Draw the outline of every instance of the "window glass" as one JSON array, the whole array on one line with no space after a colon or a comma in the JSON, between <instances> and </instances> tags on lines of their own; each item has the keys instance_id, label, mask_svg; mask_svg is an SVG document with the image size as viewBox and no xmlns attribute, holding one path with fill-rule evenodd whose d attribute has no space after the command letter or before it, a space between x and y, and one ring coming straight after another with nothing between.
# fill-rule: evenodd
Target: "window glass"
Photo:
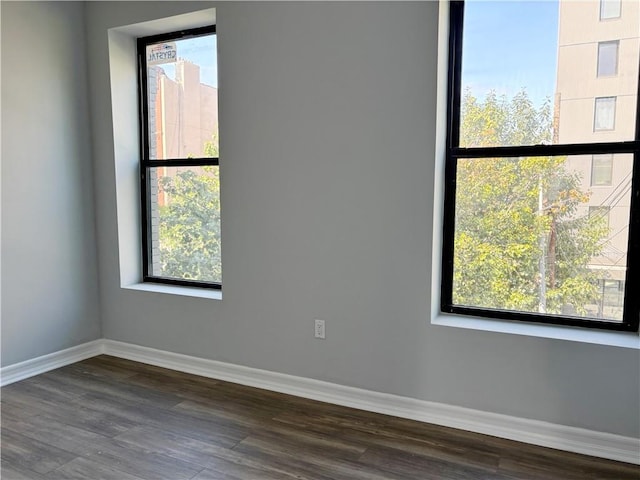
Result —
<instances>
[{"instance_id":1,"label":"window glass","mask_svg":"<svg viewBox=\"0 0 640 480\"><path fill-rule=\"evenodd\" d=\"M621 13L621 0L600 0L600 19L602 20L620 17Z\"/></svg>"},{"instance_id":2,"label":"window glass","mask_svg":"<svg viewBox=\"0 0 640 480\"><path fill-rule=\"evenodd\" d=\"M635 106L638 89L638 48L640 27L637 16L622 17L618 30L625 40L606 39L603 43L602 33L598 32L598 3L569 1L517 1L511 2L474 0L465 2L462 35L462 52L461 56L459 146L464 148L587 143L607 141L633 140L635 136L636 110ZM613 130L616 106L621 115L619 128L605 139L593 135L594 125L593 109L596 97L606 97L610 100L599 100L596 130ZM596 77L613 77L597 84L592 79ZM627 45L622 55L622 41Z\"/></svg>"},{"instance_id":3,"label":"window glass","mask_svg":"<svg viewBox=\"0 0 640 480\"><path fill-rule=\"evenodd\" d=\"M218 128L218 107L216 41L215 34L150 44L146 48L147 61L149 154L150 159L166 159L195 158L217 156Z\"/></svg>"},{"instance_id":4,"label":"window glass","mask_svg":"<svg viewBox=\"0 0 640 480\"><path fill-rule=\"evenodd\" d=\"M595 131L602 130L613 130L615 125L616 97L602 97L595 99L594 128Z\"/></svg>"},{"instance_id":5,"label":"window glass","mask_svg":"<svg viewBox=\"0 0 640 480\"><path fill-rule=\"evenodd\" d=\"M606 206L589 206L589 216L598 219L602 219L607 227L609 227L610 219L610 208Z\"/></svg>"},{"instance_id":6,"label":"window glass","mask_svg":"<svg viewBox=\"0 0 640 480\"><path fill-rule=\"evenodd\" d=\"M612 180L613 154L597 154L592 156L591 186L611 186Z\"/></svg>"},{"instance_id":7,"label":"window glass","mask_svg":"<svg viewBox=\"0 0 640 480\"><path fill-rule=\"evenodd\" d=\"M599 196L591 194L580 179L589 167L589 156L577 156L457 159L453 289L453 304L491 309L573 316L583 318L597 318L600 291L597 287L597 280L605 278L624 279L627 264L626 245L629 227L631 162L628 154L617 160L629 171L613 191Z\"/></svg>"},{"instance_id":8,"label":"window glass","mask_svg":"<svg viewBox=\"0 0 640 480\"><path fill-rule=\"evenodd\" d=\"M191 167L164 167L150 168L151 191L150 196L150 210L152 235L151 262L153 276L216 283L221 283L220 201L219 192L219 168L215 166L193 166Z\"/></svg>"},{"instance_id":9,"label":"window glass","mask_svg":"<svg viewBox=\"0 0 640 480\"><path fill-rule=\"evenodd\" d=\"M598 60L597 75L598 77L605 76L612 76L617 74L618 52L619 41L613 42L600 42L598 45Z\"/></svg>"},{"instance_id":10,"label":"window glass","mask_svg":"<svg viewBox=\"0 0 640 480\"><path fill-rule=\"evenodd\" d=\"M473 1L465 3L463 38L461 89L463 98L461 106L460 146L469 147L527 145L552 142L553 105L558 47L557 33L558 25L558 4L554 2L509 2Z\"/></svg>"},{"instance_id":11,"label":"window glass","mask_svg":"<svg viewBox=\"0 0 640 480\"><path fill-rule=\"evenodd\" d=\"M624 306L624 288L625 282L622 280L600 279L597 283L601 289L601 299L597 306L598 310L596 314L600 315L604 318L613 319L620 316L621 313Z\"/></svg>"}]
</instances>

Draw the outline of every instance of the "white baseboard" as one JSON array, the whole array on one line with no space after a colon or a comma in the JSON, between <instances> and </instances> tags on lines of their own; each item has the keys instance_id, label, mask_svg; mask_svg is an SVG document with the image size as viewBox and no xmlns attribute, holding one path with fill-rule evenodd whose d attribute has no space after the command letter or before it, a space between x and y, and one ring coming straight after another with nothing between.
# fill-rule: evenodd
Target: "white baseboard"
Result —
<instances>
[{"instance_id":1,"label":"white baseboard","mask_svg":"<svg viewBox=\"0 0 640 480\"><path fill-rule=\"evenodd\" d=\"M340 405L489 435L541 446L636 464L640 464L640 439L493 413L361 389L300 377L158 350L104 339L104 353L110 355L179 371Z\"/></svg>"},{"instance_id":2,"label":"white baseboard","mask_svg":"<svg viewBox=\"0 0 640 480\"><path fill-rule=\"evenodd\" d=\"M330 403L474 432L546 447L636 464L640 464L640 439L528 419L492 413L466 408L361 389L300 377L164 351L106 339L91 342L0 369L0 382L2 386L57 368L101 354L105 354L179 371Z\"/></svg>"},{"instance_id":3,"label":"white baseboard","mask_svg":"<svg viewBox=\"0 0 640 480\"><path fill-rule=\"evenodd\" d=\"M32 359L17 363L0 369L0 386L4 386L36 375L80 361L103 353L103 340L96 340L76 346Z\"/></svg>"}]
</instances>

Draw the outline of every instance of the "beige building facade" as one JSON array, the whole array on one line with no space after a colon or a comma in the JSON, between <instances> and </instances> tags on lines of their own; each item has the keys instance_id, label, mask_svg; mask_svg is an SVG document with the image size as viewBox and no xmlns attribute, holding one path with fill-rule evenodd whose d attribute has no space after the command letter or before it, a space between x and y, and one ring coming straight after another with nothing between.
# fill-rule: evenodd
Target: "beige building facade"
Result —
<instances>
[{"instance_id":1,"label":"beige building facade","mask_svg":"<svg viewBox=\"0 0 640 480\"><path fill-rule=\"evenodd\" d=\"M640 2L625 0L605 0L580 2L559 0L559 41L557 70L556 115L554 141L563 144L633 140L635 135L635 123L638 87L640 48ZM567 167L579 175L584 190L590 192L590 201L581 208L579 215L599 215L605 218L609 228L609 234L600 256L592 259L590 268L599 272L600 304L589 306L589 314L600 318L621 319L627 254L633 154L579 155L568 157Z\"/></svg>"}]
</instances>

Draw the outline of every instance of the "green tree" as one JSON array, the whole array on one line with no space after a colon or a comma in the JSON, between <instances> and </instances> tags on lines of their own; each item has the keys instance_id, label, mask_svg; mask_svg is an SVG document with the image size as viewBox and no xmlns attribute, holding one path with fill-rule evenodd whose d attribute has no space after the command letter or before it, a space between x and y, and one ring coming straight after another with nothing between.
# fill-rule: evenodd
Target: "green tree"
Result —
<instances>
[{"instance_id":1,"label":"green tree","mask_svg":"<svg viewBox=\"0 0 640 480\"><path fill-rule=\"evenodd\" d=\"M160 259L163 276L211 282L221 283L221 261L219 171L218 166L205 166L203 167L178 167L175 175L168 175L161 178L160 187L166 197L166 204L160 208L159 241ZM204 146L205 157L218 157L217 131Z\"/></svg>"},{"instance_id":2,"label":"green tree","mask_svg":"<svg viewBox=\"0 0 640 480\"><path fill-rule=\"evenodd\" d=\"M566 157L458 159L457 167L453 301L457 304L501 309L555 313L563 312L584 314L586 304L594 303L597 296L596 276L587 266L591 259L599 254L608 231L602 216L581 215L578 208L589 200L589 193L581 190L580 177L566 168ZM510 99L491 92L482 103L467 90L462 100L460 144L469 147L537 144L550 143L552 136L552 119L549 101L537 110L523 90Z\"/></svg>"}]
</instances>

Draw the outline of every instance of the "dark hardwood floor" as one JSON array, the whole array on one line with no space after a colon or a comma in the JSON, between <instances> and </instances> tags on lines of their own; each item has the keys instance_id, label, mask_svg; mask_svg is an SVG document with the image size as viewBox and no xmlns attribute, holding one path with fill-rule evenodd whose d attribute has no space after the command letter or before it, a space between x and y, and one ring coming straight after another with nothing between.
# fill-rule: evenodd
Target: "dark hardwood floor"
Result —
<instances>
[{"instance_id":1,"label":"dark hardwood floor","mask_svg":"<svg viewBox=\"0 0 640 480\"><path fill-rule=\"evenodd\" d=\"M640 479L640 467L500 439L327 404L185 374L102 355L4 387L1 392L1 451L3 480L33 479L148 480L217 479L246 480L304 479L331 480L434 479L497 480L534 479L549 480Z\"/></svg>"}]
</instances>

